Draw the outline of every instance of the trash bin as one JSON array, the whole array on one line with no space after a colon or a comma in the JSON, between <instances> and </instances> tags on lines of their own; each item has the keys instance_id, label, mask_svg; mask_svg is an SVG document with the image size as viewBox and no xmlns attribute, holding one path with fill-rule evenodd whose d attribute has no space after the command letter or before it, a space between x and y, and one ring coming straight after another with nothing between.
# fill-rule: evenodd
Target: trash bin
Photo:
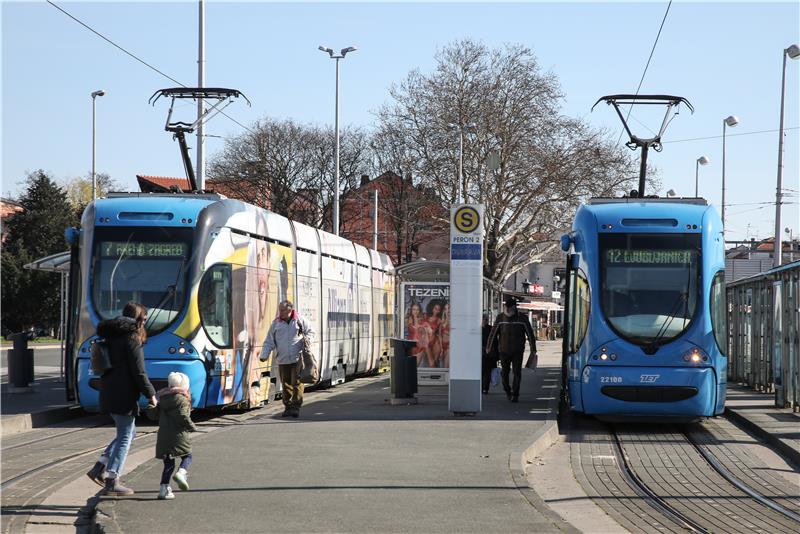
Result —
<instances>
[{"instance_id":1,"label":"trash bin","mask_svg":"<svg viewBox=\"0 0 800 534\"><path fill-rule=\"evenodd\" d=\"M28 387L30 383L34 381L34 358L33 349L28 349L27 345L29 337L28 332L22 332L8 336L13 342L13 347L8 356L8 368L9 382L16 387Z\"/></svg>"},{"instance_id":2,"label":"trash bin","mask_svg":"<svg viewBox=\"0 0 800 534\"><path fill-rule=\"evenodd\" d=\"M410 355L411 349L416 346L416 341L396 338L392 338L391 341L393 351L390 380L391 386L391 392L396 399L405 399L412 398L418 389L417 376L416 359Z\"/></svg>"}]
</instances>

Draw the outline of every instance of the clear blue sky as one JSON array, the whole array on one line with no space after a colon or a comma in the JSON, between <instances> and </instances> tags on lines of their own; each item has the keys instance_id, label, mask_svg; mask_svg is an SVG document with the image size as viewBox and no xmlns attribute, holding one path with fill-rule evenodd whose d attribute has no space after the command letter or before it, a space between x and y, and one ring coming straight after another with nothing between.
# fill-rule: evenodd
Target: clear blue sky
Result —
<instances>
[{"instance_id":1,"label":"clear blue sky","mask_svg":"<svg viewBox=\"0 0 800 534\"><path fill-rule=\"evenodd\" d=\"M388 99L388 85L402 80L411 69L432 70L436 49L466 36L493 46L519 42L534 49L542 66L559 76L564 94L563 112L619 132L621 124L612 109L604 105L589 111L600 95L635 92L667 6L667 1L636 3L297 3L293 4L206 2L206 85L238 88L253 101L252 109L237 101L226 111L245 125L265 115L318 124L333 124L334 63L316 48L320 43L337 49L352 45L360 49L341 63L341 124L372 125L375 111ZM693 195L696 158L707 155L712 164L700 168L700 193L720 207L722 120L730 114L738 115L741 124L727 132L728 240L770 236L773 231L780 88L782 49L800 41L800 4L796 1L780 3L673 2L640 93L686 96L696 109L694 116L683 110L667 128L663 153L651 153L650 162L660 169L664 192L672 187L680 194ZM97 101L97 171L109 174L127 188L136 189L135 174L183 176L177 145L163 129L168 105L164 100L151 107L146 101L155 90L176 85L121 52L50 5L38 2L2 2L2 195L18 196L25 172L43 168L61 182L91 169L91 91L103 89L108 93ZM197 83L197 1L168 3L55 2L112 41L188 86ZM788 61L787 74L784 187L792 189L783 212L783 224L800 233L798 210L800 140L800 60ZM242 133L241 127L220 115L207 126L207 134L226 136ZM223 141L212 137L206 142L207 158L219 150ZM182 109L191 117L193 106Z\"/></svg>"}]
</instances>

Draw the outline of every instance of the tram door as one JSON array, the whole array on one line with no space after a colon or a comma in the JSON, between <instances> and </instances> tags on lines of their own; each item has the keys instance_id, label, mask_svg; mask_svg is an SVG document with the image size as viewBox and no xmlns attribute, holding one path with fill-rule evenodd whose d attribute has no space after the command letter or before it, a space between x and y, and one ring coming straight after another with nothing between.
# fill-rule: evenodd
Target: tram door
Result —
<instances>
[{"instance_id":1,"label":"tram door","mask_svg":"<svg viewBox=\"0 0 800 534\"><path fill-rule=\"evenodd\" d=\"M578 407L583 404L577 383L580 378L581 369L584 364L577 355L588 329L589 310L590 304L589 284L585 275L579 268L579 255L570 253L567 258L565 304L562 332L562 396L567 405ZM574 389L569 382L575 384Z\"/></svg>"}]
</instances>

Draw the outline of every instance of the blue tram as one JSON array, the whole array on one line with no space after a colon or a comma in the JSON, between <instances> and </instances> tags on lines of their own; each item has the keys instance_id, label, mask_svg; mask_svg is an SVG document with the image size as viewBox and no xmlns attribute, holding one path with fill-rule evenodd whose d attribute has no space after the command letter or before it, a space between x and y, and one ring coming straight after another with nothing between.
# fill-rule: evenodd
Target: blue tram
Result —
<instances>
[{"instance_id":1,"label":"blue tram","mask_svg":"<svg viewBox=\"0 0 800 534\"><path fill-rule=\"evenodd\" d=\"M98 322L119 315L127 300L142 302L148 309L147 338L144 348L146 369L156 390L165 385L168 373L179 370L190 377L193 408L233 407L259 407L281 388L271 361L261 362L259 358L269 326L276 317L278 302L291 299L299 312L308 318L316 332L315 351L320 360L320 382L335 385L352 376L388 368L389 336L393 329L394 289L393 265L387 256L341 238L240 201L205 193L118 193L91 203L83 214L80 232L72 231L73 251L70 325L67 344L69 388L86 411L97 411L99 378L91 372L89 360Z\"/></svg>"},{"instance_id":2,"label":"blue tram","mask_svg":"<svg viewBox=\"0 0 800 534\"><path fill-rule=\"evenodd\" d=\"M604 417L644 417L690 419L717 415L723 413L726 391L727 318L724 271L724 243L720 216L704 199L648 198L594 198L578 209L571 232L562 237L561 248L568 253L562 380L564 399L573 411Z\"/></svg>"}]
</instances>

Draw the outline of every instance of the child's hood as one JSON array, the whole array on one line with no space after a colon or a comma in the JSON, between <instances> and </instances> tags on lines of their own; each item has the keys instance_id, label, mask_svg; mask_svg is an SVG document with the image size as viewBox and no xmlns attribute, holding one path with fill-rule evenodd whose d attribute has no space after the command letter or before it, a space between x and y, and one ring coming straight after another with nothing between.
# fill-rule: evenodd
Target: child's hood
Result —
<instances>
[{"instance_id":1,"label":"child's hood","mask_svg":"<svg viewBox=\"0 0 800 534\"><path fill-rule=\"evenodd\" d=\"M186 391L179 388L164 388L158 392L158 401L161 408L167 411L178 408L183 404L189 402L188 395Z\"/></svg>"}]
</instances>

